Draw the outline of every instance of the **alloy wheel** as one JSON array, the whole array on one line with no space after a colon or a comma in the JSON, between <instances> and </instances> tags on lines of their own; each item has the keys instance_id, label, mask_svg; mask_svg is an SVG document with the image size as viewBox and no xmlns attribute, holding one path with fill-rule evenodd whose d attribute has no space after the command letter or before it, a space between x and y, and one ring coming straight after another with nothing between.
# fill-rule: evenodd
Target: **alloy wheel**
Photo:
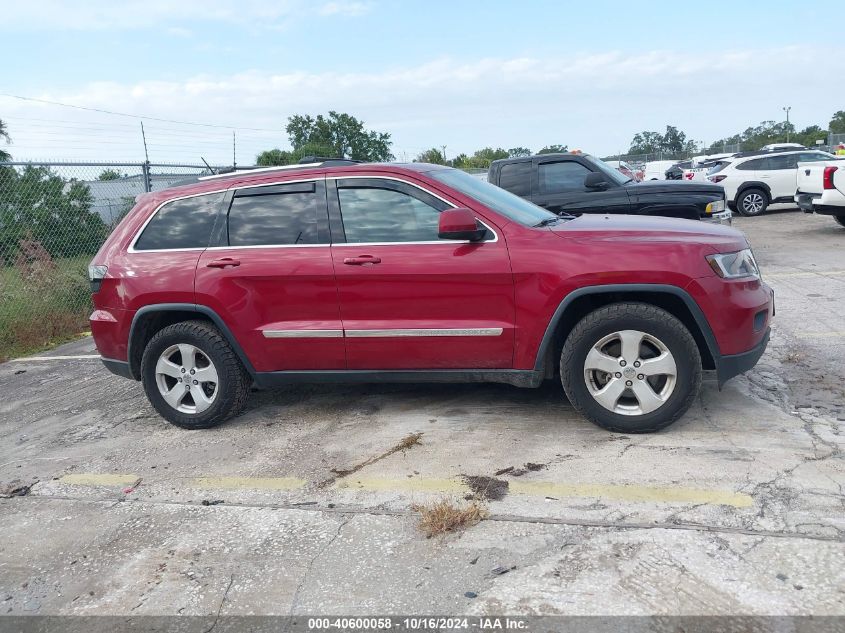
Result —
<instances>
[{"instance_id":1,"label":"alloy wheel","mask_svg":"<svg viewBox=\"0 0 845 633\"><path fill-rule=\"evenodd\" d=\"M198 348L189 344L176 344L164 350L157 360L155 370L155 379L158 390L165 402L173 408L182 413L197 414L207 410L215 401L218 391L218 376L216 368L208 356Z\"/></svg>"},{"instance_id":2,"label":"alloy wheel","mask_svg":"<svg viewBox=\"0 0 845 633\"><path fill-rule=\"evenodd\" d=\"M757 193L752 193L745 196L742 201L743 210L750 215L754 215L758 214L764 209L765 201L762 195Z\"/></svg>"},{"instance_id":3,"label":"alloy wheel","mask_svg":"<svg viewBox=\"0 0 845 633\"><path fill-rule=\"evenodd\" d=\"M650 334L637 330L622 330L605 336L593 345L586 357L584 364L584 377L589 393L602 407L616 414L632 416L648 414L660 408L671 397L677 382L677 365L672 354L664 343Z\"/></svg>"}]
</instances>

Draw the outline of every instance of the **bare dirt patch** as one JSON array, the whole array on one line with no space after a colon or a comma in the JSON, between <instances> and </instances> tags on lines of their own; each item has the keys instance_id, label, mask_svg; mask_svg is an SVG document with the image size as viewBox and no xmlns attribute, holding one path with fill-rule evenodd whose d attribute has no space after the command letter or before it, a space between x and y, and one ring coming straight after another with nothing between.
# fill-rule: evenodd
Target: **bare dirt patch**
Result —
<instances>
[{"instance_id":1,"label":"bare dirt patch","mask_svg":"<svg viewBox=\"0 0 845 633\"><path fill-rule=\"evenodd\" d=\"M320 483L319 486L321 488L329 486L339 479L346 477L359 471L364 468L388 457L398 452L404 452L413 447L420 444L423 433L413 433L406 436L390 449L378 455L374 456L347 469L330 469L334 476Z\"/></svg>"}]
</instances>

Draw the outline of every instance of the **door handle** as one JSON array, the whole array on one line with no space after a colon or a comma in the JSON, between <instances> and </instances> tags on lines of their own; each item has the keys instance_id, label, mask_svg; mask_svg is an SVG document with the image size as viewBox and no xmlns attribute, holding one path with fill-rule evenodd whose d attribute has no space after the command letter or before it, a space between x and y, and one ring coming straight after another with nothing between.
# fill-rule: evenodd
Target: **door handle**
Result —
<instances>
[{"instance_id":1,"label":"door handle","mask_svg":"<svg viewBox=\"0 0 845 633\"><path fill-rule=\"evenodd\" d=\"M239 266L241 262L239 260L231 258L221 258L210 261L206 265L207 267L212 268L220 268L222 269L230 266L235 267Z\"/></svg>"},{"instance_id":2,"label":"door handle","mask_svg":"<svg viewBox=\"0 0 845 633\"><path fill-rule=\"evenodd\" d=\"M381 263L381 258L369 255L362 255L360 256L344 258L343 263L347 265L354 265L377 264Z\"/></svg>"}]
</instances>

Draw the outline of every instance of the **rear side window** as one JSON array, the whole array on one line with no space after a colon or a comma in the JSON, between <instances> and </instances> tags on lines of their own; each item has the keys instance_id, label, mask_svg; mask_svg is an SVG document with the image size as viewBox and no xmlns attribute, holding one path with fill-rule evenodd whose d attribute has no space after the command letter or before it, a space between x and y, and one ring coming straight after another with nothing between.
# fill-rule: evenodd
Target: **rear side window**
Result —
<instances>
[{"instance_id":1,"label":"rear side window","mask_svg":"<svg viewBox=\"0 0 845 633\"><path fill-rule=\"evenodd\" d=\"M583 190L585 177L592 172L584 166L577 162L571 161L539 164L539 185L541 193L550 193L579 190Z\"/></svg>"},{"instance_id":2,"label":"rear side window","mask_svg":"<svg viewBox=\"0 0 845 633\"><path fill-rule=\"evenodd\" d=\"M736 165L736 170L760 170L765 168L764 165L767 159L765 158L760 158L747 161Z\"/></svg>"},{"instance_id":3,"label":"rear side window","mask_svg":"<svg viewBox=\"0 0 845 633\"><path fill-rule=\"evenodd\" d=\"M500 170L499 182L499 186L516 195L524 197L530 195L531 161L524 161L522 162L512 163L503 165Z\"/></svg>"},{"instance_id":4,"label":"rear side window","mask_svg":"<svg viewBox=\"0 0 845 633\"><path fill-rule=\"evenodd\" d=\"M784 154L786 155L773 156L768 158L768 162L765 168L772 170L796 169L797 165L798 154Z\"/></svg>"},{"instance_id":5,"label":"rear side window","mask_svg":"<svg viewBox=\"0 0 845 633\"><path fill-rule=\"evenodd\" d=\"M208 246L215 220L225 194L221 192L176 200L164 204L147 224L134 246L134 250L183 249L204 248Z\"/></svg>"},{"instance_id":6,"label":"rear side window","mask_svg":"<svg viewBox=\"0 0 845 633\"><path fill-rule=\"evenodd\" d=\"M321 243L318 232L318 205L313 183L292 190L256 195L235 195L228 214L228 244L232 247L317 244Z\"/></svg>"}]
</instances>

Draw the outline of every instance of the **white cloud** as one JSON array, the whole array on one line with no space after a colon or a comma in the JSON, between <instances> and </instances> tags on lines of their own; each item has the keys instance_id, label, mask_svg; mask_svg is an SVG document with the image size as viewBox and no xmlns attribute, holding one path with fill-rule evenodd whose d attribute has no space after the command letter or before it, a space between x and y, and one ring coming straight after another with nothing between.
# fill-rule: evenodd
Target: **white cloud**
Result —
<instances>
[{"instance_id":1,"label":"white cloud","mask_svg":"<svg viewBox=\"0 0 845 633\"><path fill-rule=\"evenodd\" d=\"M364 120L368 127L393 134L396 155L411 157L426 147L446 144L449 155L489 145L506 147L525 146L536 149L550 143L564 143L603 155L627 148L633 133L674 124L696 141L712 141L768 119L780 119L782 95L776 86L794 86L801 89L789 97L795 125L826 124L838 104L845 101L845 87L830 82L824 49L804 46L722 52L705 57L670 51L653 51L629 57L618 53L580 54L558 58L490 58L460 62L444 57L421 65L358 72L280 73L249 71L227 76L202 75L179 81L150 80L136 83L92 82L71 93L51 92L33 96L68 103L156 117L272 129L279 133L239 132L240 162L253 159L255 149L285 145L284 122L293 113L322 113L331 109L348 112ZM80 156L72 148L102 156L128 150L108 144L97 145L95 135L86 143L61 142L61 130L53 132L54 145L35 151L26 146L39 137L30 135L28 124L10 117L95 117L66 109L0 99L0 104L16 144L13 155ZM154 145L159 144L160 156L171 160L198 153L190 138L211 144L226 159L231 153L230 132L191 127L181 147L156 129L168 127L151 121L147 126ZM137 152L137 122L96 114L96 122L129 125L130 151ZM180 150L180 156L166 154Z\"/></svg>"}]
</instances>

